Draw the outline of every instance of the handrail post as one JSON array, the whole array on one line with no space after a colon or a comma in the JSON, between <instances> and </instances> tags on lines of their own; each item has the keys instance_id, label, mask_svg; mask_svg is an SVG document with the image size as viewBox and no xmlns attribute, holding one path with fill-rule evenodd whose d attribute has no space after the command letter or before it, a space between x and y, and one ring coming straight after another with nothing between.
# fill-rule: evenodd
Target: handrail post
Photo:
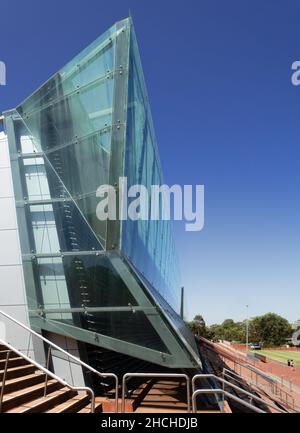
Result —
<instances>
[{"instance_id":1,"label":"handrail post","mask_svg":"<svg viewBox=\"0 0 300 433\"><path fill-rule=\"evenodd\" d=\"M90 392L91 398L91 413L94 413L95 411L95 396L93 391L92 390L88 391Z\"/></svg>"},{"instance_id":2,"label":"handrail post","mask_svg":"<svg viewBox=\"0 0 300 433\"><path fill-rule=\"evenodd\" d=\"M48 339L39 334L24 324L0 309L0 314L13 322L22 328L27 330L30 334L30 339L33 336L37 337L39 340L44 342L48 344L50 349L53 348L61 353L65 354L68 358L73 360L84 368L86 368L100 377L110 377L114 378L116 386L115 401L115 410L118 414L118 400L119 382L118 378L114 373L110 373L102 374L94 368L84 362L70 353L60 347ZM52 376L47 369L43 369L43 367L38 364L38 368L40 368L46 375L44 396L47 392L47 387L48 375ZM35 366L35 362L31 360L28 356L22 354L19 356L22 356L30 362L32 362ZM50 352L48 352L47 362L47 366L49 367L50 357ZM18 352L12 347L10 347L12 351ZM75 387L70 387L75 390ZM86 390L90 388L84 388ZM6 343L8 346L10 345ZM65 385L69 386L68 384Z\"/></svg>"},{"instance_id":3,"label":"handrail post","mask_svg":"<svg viewBox=\"0 0 300 433\"><path fill-rule=\"evenodd\" d=\"M32 336L31 332L30 334L29 332L29 336L27 350L27 356L29 356L30 348L30 344Z\"/></svg>"},{"instance_id":4,"label":"handrail post","mask_svg":"<svg viewBox=\"0 0 300 433\"><path fill-rule=\"evenodd\" d=\"M118 413L118 404L119 388L119 380L117 375L114 375L115 383L115 413Z\"/></svg>"},{"instance_id":5,"label":"handrail post","mask_svg":"<svg viewBox=\"0 0 300 433\"><path fill-rule=\"evenodd\" d=\"M187 395L187 412L190 413L191 411L191 404L190 400L191 402L190 389L190 379L186 374L186 379Z\"/></svg>"},{"instance_id":6,"label":"handrail post","mask_svg":"<svg viewBox=\"0 0 300 433\"><path fill-rule=\"evenodd\" d=\"M223 389L222 398L222 413L224 413L225 405L225 382L223 379L222 384L222 391Z\"/></svg>"},{"instance_id":7,"label":"handrail post","mask_svg":"<svg viewBox=\"0 0 300 433\"><path fill-rule=\"evenodd\" d=\"M9 359L11 351L10 350L7 352L5 366L2 379L2 383L0 399L0 413L2 413L2 408L4 392L6 379L8 366Z\"/></svg>"},{"instance_id":8,"label":"handrail post","mask_svg":"<svg viewBox=\"0 0 300 433\"><path fill-rule=\"evenodd\" d=\"M52 349L51 346L49 346L48 351L46 365L46 369L49 370L50 359L51 349ZM44 394L44 398L45 398L47 394L48 378L48 374L46 373L45 381Z\"/></svg>"},{"instance_id":9,"label":"handrail post","mask_svg":"<svg viewBox=\"0 0 300 433\"><path fill-rule=\"evenodd\" d=\"M126 373L123 377L122 384L122 396L121 409L121 413L124 413L125 411L125 403L126 387L126 383L127 375Z\"/></svg>"}]
</instances>

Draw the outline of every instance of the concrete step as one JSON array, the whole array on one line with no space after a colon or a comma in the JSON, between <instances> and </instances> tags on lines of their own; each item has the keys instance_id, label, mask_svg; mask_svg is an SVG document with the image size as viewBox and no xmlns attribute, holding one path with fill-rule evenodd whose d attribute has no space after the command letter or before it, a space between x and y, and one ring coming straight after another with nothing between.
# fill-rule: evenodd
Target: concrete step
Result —
<instances>
[{"instance_id":1,"label":"concrete step","mask_svg":"<svg viewBox=\"0 0 300 433\"><path fill-rule=\"evenodd\" d=\"M9 368L17 367L19 366L28 364L28 362L24 359L22 357L18 357L15 355L14 354L12 358L9 358L8 367ZM0 361L0 370L4 370L6 362L6 361L7 360L3 359L1 360Z\"/></svg>"},{"instance_id":2,"label":"concrete step","mask_svg":"<svg viewBox=\"0 0 300 433\"><path fill-rule=\"evenodd\" d=\"M7 370L6 379L11 379L15 378L20 377L31 374L36 371L36 367L30 364L22 366L10 368ZM0 379L2 382L4 370L0 370Z\"/></svg>"},{"instance_id":3,"label":"concrete step","mask_svg":"<svg viewBox=\"0 0 300 433\"><path fill-rule=\"evenodd\" d=\"M42 413L47 411L55 407L63 402L67 401L77 393L73 391L66 387L61 388L61 389L48 393L46 397L43 396L33 400L7 411L7 413Z\"/></svg>"},{"instance_id":4,"label":"concrete step","mask_svg":"<svg viewBox=\"0 0 300 433\"><path fill-rule=\"evenodd\" d=\"M72 390L67 387L64 387L56 391L52 392L45 397L42 397L36 400L31 402L27 405L28 409L23 413L43 413L48 412L58 407L62 404L64 404L76 396L76 392Z\"/></svg>"},{"instance_id":5,"label":"concrete step","mask_svg":"<svg viewBox=\"0 0 300 433\"><path fill-rule=\"evenodd\" d=\"M45 374L41 372L37 371L37 372L19 377L11 379L7 379L5 383L5 391L4 389L5 394L20 390L22 390L25 388L35 385L44 381L45 381ZM0 387L2 387L2 382L0 382Z\"/></svg>"},{"instance_id":6,"label":"concrete step","mask_svg":"<svg viewBox=\"0 0 300 433\"><path fill-rule=\"evenodd\" d=\"M84 394L78 394L57 406L45 412L50 413L72 413L77 412L85 407L86 407L90 409L90 398L88 395Z\"/></svg>"},{"instance_id":7,"label":"concrete step","mask_svg":"<svg viewBox=\"0 0 300 433\"><path fill-rule=\"evenodd\" d=\"M3 404L2 408L4 412L18 406L25 405L29 402L43 396L44 392L44 383L39 384L35 385L26 388L22 390L16 391L5 395L3 399ZM55 380L52 379L48 381L48 393L50 393L63 387L61 384Z\"/></svg>"},{"instance_id":8,"label":"concrete step","mask_svg":"<svg viewBox=\"0 0 300 433\"><path fill-rule=\"evenodd\" d=\"M98 399L96 396L95 407L95 413L99 413L102 412L102 403L99 401L96 400ZM78 411L78 413L90 413L90 403L83 408Z\"/></svg>"},{"instance_id":9,"label":"concrete step","mask_svg":"<svg viewBox=\"0 0 300 433\"><path fill-rule=\"evenodd\" d=\"M147 393L144 394L142 399L139 402L138 407L136 411L141 412L158 412L159 410L166 413L171 412L175 412L182 413L187 412L187 404L185 400L186 398L185 384L183 385L175 381L167 381L161 380L156 382L152 382L151 386L147 389Z\"/></svg>"},{"instance_id":10,"label":"concrete step","mask_svg":"<svg viewBox=\"0 0 300 433\"><path fill-rule=\"evenodd\" d=\"M96 401L102 404L102 412L105 413L114 413L115 411L115 399L113 398L109 398L103 396L97 397L96 396ZM137 406L137 404L134 399L126 399L125 402L125 412L128 413L126 412L133 413ZM118 398L118 407L119 411L121 410L121 406L122 400L121 398Z\"/></svg>"}]
</instances>

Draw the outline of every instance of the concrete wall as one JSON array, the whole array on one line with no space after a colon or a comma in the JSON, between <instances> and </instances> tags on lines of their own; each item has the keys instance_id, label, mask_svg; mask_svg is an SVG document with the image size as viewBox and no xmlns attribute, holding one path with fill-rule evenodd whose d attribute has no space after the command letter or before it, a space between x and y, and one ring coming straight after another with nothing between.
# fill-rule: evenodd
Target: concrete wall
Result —
<instances>
[{"instance_id":1,"label":"concrete wall","mask_svg":"<svg viewBox=\"0 0 300 433\"><path fill-rule=\"evenodd\" d=\"M82 368L79 364L67 357L58 350L53 349L51 353L52 353L52 357L53 367L56 374L66 380L70 384L76 386L85 386ZM71 338L52 333L48 333L47 338L57 345L78 358L80 358L77 341Z\"/></svg>"}]
</instances>

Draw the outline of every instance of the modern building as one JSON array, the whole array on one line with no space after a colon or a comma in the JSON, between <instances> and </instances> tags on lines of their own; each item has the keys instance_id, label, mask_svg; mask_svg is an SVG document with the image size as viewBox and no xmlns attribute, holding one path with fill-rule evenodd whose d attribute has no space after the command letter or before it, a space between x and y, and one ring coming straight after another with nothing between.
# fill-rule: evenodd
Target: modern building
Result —
<instances>
[{"instance_id":1,"label":"modern building","mask_svg":"<svg viewBox=\"0 0 300 433\"><path fill-rule=\"evenodd\" d=\"M15 109L3 113L5 133L0 138L0 208L0 277L2 282L0 294L0 308L22 321L51 340L61 344L101 371L125 372L151 369L199 369L201 364L194 338L180 316L180 282L171 222L162 220L99 220L95 214L99 199L96 194L98 187L104 184L115 185L117 198L121 192L117 188L119 177L127 177L128 185L141 184L147 186L163 183L158 151L137 43L131 19L129 18L115 24L53 76ZM16 334L4 319L0 331L9 334L9 339L17 345L24 344L22 335ZM41 348L30 341L30 349L34 355L41 357ZM57 358L53 367L58 369L63 360Z\"/></svg>"}]
</instances>

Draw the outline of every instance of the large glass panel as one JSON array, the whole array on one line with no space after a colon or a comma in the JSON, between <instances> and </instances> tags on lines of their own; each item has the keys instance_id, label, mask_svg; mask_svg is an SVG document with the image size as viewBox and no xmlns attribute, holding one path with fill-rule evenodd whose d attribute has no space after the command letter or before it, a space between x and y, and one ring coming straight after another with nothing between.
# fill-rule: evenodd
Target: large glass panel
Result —
<instances>
[{"instance_id":1,"label":"large glass panel","mask_svg":"<svg viewBox=\"0 0 300 433\"><path fill-rule=\"evenodd\" d=\"M71 303L70 299L69 290L66 282L62 258L60 257L49 257L45 258L36 259L36 269L38 281L37 289L40 290L40 295L41 305L46 309L67 309L71 307ZM72 313L55 313L55 317L59 319L65 318L66 319L72 319Z\"/></svg>"},{"instance_id":2,"label":"large glass panel","mask_svg":"<svg viewBox=\"0 0 300 433\"><path fill-rule=\"evenodd\" d=\"M80 323L82 327L103 335L152 349L160 352L169 353L169 352L162 340L149 321L144 313L140 311L134 312L123 312L96 313L90 314L74 313L72 319L63 318L59 319L55 319L55 313L48 313L46 318L55 320L59 326L59 322L62 322L71 325Z\"/></svg>"},{"instance_id":3,"label":"large glass panel","mask_svg":"<svg viewBox=\"0 0 300 433\"><path fill-rule=\"evenodd\" d=\"M177 261L172 234L172 226L170 221L156 220L158 221L144 220L133 221L129 219L122 223L122 249L129 260L158 292L172 305L175 310L179 312L179 299L180 281ZM143 74L140 62L136 39L132 29L131 38L129 68L127 127L125 164L125 174L128 180L128 187L138 184L145 185L150 193L151 185L163 185L163 180L158 152L147 95ZM151 206L150 195L149 195L149 210Z\"/></svg>"},{"instance_id":4,"label":"large glass panel","mask_svg":"<svg viewBox=\"0 0 300 433\"><path fill-rule=\"evenodd\" d=\"M104 255L91 254L85 255L79 254L73 255L64 255L61 257L54 257L49 255L48 257L34 258L33 261L37 282L37 293L40 305L47 311L49 309L91 308L120 307L136 306L137 302L111 264L109 258ZM91 319L96 312L89 312L89 316ZM71 318L70 313L62 313ZM60 317L59 313L53 313Z\"/></svg>"},{"instance_id":5,"label":"large glass panel","mask_svg":"<svg viewBox=\"0 0 300 433\"><path fill-rule=\"evenodd\" d=\"M57 103L57 99L72 92L77 89L85 86L109 75L114 70L115 48L115 42L117 34L116 27L114 26L98 38L82 51L36 91L31 97L26 99L21 105L19 110L25 117L33 114L33 111L39 110L48 104Z\"/></svg>"},{"instance_id":6,"label":"large glass panel","mask_svg":"<svg viewBox=\"0 0 300 433\"><path fill-rule=\"evenodd\" d=\"M42 150L46 151L61 145L74 142L79 138L87 136L111 125L113 89L113 80L111 76L81 88L69 94L65 95L63 86L55 101L50 104L43 105L30 113L25 113L25 107L21 106L17 109L25 123L30 134L34 137L38 150Z\"/></svg>"},{"instance_id":7,"label":"large glass panel","mask_svg":"<svg viewBox=\"0 0 300 433\"><path fill-rule=\"evenodd\" d=\"M68 206L72 215L65 221L70 222L73 214L82 212L83 226L87 221L94 232L103 247L105 245L106 229L106 222L96 218L96 207L98 203L96 191L99 186L108 182L110 131L102 132L57 150L40 154L42 156L34 156L37 152L34 141L30 135L25 135L25 128L17 121L17 148L22 152L14 163L22 173L23 185L23 193L17 199L21 200L25 198L30 201L49 201L65 200L63 207L66 214ZM93 245L98 250L100 246ZM74 210L77 206L78 212Z\"/></svg>"},{"instance_id":8,"label":"large glass panel","mask_svg":"<svg viewBox=\"0 0 300 433\"><path fill-rule=\"evenodd\" d=\"M99 242L83 218L81 213L71 200L64 202L55 202L47 204L26 205L28 230L32 234L34 243L30 244L30 251L22 251L26 253L32 252L36 254L56 254L61 252L96 251L101 249Z\"/></svg>"},{"instance_id":9,"label":"large glass panel","mask_svg":"<svg viewBox=\"0 0 300 433\"><path fill-rule=\"evenodd\" d=\"M82 304L88 307L101 307L120 306L137 305L136 301L121 278L114 269L111 264L109 259L104 255L91 255L87 256L81 255L76 256L65 256L63 260L67 284L72 294L72 306L82 306Z\"/></svg>"},{"instance_id":10,"label":"large glass panel","mask_svg":"<svg viewBox=\"0 0 300 433\"><path fill-rule=\"evenodd\" d=\"M69 193L75 198L79 196L88 194L95 193L99 186L108 182L109 162L109 150L111 134L108 131L105 133L94 135L67 146L48 153L47 158L53 168L59 176Z\"/></svg>"},{"instance_id":11,"label":"large glass panel","mask_svg":"<svg viewBox=\"0 0 300 433\"><path fill-rule=\"evenodd\" d=\"M188 367L192 365L190 353L183 349L182 336L189 338L177 313L169 306L168 302L178 311L178 295L180 284L170 221L123 221L121 227L119 221L99 221L96 216L96 208L99 201L95 194L100 185L117 182L119 176L124 174L128 179L128 185L143 184L149 189L151 185L161 185L163 181L152 121L137 46L130 19L118 23L78 55L17 108L8 114L10 149L27 296L31 318L38 318L40 328L55 327L56 332L68 335L67 323L86 341L90 341L90 335L102 334L111 338L153 349L152 361L167 366L167 361L157 351L171 354L170 366ZM135 348L133 356L148 360L144 350ZM122 344L122 352L130 356L133 346ZM110 350L117 350L117 342L112 340ZM80 332L79 327L92 333ZM95 344L101 346L101 341L95 340ZM105 248L115 251L106 253Z\"/></svg>"}]
</instances>

